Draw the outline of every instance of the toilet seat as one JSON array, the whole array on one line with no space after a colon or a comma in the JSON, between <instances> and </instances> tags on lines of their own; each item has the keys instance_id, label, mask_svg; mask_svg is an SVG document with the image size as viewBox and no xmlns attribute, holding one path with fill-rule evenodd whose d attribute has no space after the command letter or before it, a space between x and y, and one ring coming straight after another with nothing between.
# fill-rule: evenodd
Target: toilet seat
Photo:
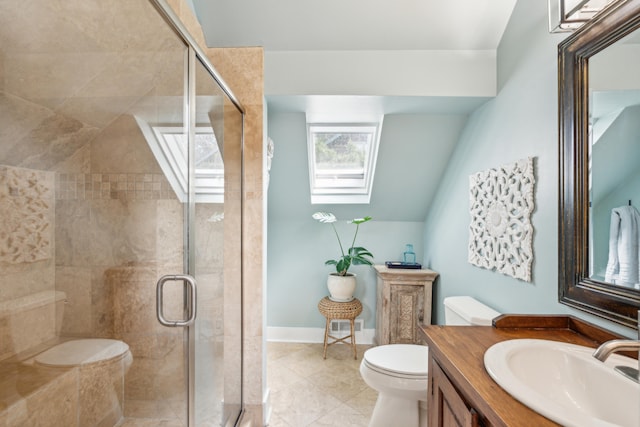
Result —
<instances>
[{"instance_id":1,"label":"toilet seat","mask_svg":"<svg viewBox=\"0 0 640 427\"><path fill-rule=\"evenodd\" d=\"M363 363L369 368L384 375L406 379L426 380L428 376L428 347L419 345L407 344L390 344L369 349L364 354L363 359Z\"/></svg>"},{"instance_id":2,"label":"toilet seat","mask_svg":"<svg viewBox=\"0 0 640 427\"><path fill-rule=\"evenodd\" d=\"M41 353L34 358L35 363L39 365L53 367L71 367L112 360L125 355L129 351L129 346L122 341L110 339L81 339L63 342Z\"/></svg>"}]
</instances>

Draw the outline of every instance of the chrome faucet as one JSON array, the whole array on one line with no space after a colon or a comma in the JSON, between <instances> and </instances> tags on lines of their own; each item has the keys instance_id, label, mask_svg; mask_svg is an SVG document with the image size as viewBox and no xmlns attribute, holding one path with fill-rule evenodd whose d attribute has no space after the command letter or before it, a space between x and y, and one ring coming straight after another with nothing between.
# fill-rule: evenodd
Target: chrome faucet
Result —
<instances>
[{"instance_id":1,"label":"chrome faucet","mask_svg":"<svg viewBox=\"0 0 640 427\"><path fill-rule=\"evenodd\" d=\"M627 340L621 339L608 341L600 345L593 354L593 357L603 362L613 353L621 351L632 351L637 350L639 353L639 369L637 369L625 366L616 366L614 369L634 381L640 383L640 309L638 312L638 340Z\"/></svg>"},{"instance_id":2,"label":"chrome faucet","mask_svg":"<svg viewBox=\"0 0 640 427\"><path fill-rule=\"evenodd\" d=\"M621 351L631 351L635 350L640 351L640 340L626 340L621 339L615 340L608 341L599 346L593 354L593 357L603 362L613 353Z\"/></svg>"}]
</instances>

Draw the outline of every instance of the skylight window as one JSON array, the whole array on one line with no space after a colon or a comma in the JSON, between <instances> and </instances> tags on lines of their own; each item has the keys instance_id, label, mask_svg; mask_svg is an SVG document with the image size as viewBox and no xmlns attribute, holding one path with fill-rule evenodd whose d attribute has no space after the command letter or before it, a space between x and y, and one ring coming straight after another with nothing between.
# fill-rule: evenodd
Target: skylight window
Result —
<instances>
[{"instance_id":1,"label":"skylight window","mask_svg":"<svg viewBox=\"0 0 640 427\"><path fill-rule=\"evenodd\" d=\"M152 126L143 120L136 117L137 122L158 162L179 200L186 203L188 192L188 166L187 135L182 127L176 126ZM222 157L215 134L210 126L197 126L195 132L195 199L197 203L224 203L224 167Z\"/></svg>"},{"instance_id":2,"label":"skylight window","mask_svg":"<svg viewBox=\"0 0 640 427\"><path fill-rule=\"evenodd\" d=\"M334 124L308 124L308 146L311 198L311 204L369 203L374 174L382 120L378 123Z\"/></svg>"}]
</instances>

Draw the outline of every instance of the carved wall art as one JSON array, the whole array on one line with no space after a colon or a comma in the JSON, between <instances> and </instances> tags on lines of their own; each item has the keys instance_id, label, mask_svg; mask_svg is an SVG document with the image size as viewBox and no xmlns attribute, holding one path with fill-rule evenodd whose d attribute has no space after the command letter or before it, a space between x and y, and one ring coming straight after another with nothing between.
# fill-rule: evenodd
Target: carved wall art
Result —
<instances>
[{"instance_id":1,"label":"carved wall art","mask_svg":"<svg viewBox=\"0 0 640 427\"><path fill-rule=\"evenodd\" d=\"M526 281L531 282L531 267L533 260L532 242L533 230L530 219L534 206L534 187L533 158L529 157L497 168L476 173L469 176L470 190L470 223L468 260L471 264Z\"/></svg>"},{"instance_id":2,"label":"carved wall art","mask_svg":"<svg viewBox=\"0 0 640 427\"><path fill-rule=\"evenodd\" d=\"M52 253L54 202L54 176L53 172L48 172L4 166L0 166L0 225L0 262L12 264L30 263L51 258Z\"/></svg>"}]
</instances>

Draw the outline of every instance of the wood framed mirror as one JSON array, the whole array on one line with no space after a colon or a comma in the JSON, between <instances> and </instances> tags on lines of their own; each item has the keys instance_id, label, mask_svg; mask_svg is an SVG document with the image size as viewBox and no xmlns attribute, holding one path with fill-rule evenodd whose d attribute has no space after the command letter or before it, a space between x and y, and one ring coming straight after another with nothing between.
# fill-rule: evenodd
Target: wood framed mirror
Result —
<instances>
[{"instance_id":1,"label":"wood framed mirror","mask_svg":"<svg viewBox=\"0 0 640 427\"><path fill-rule=\"evenodd\" d=\"M640 298L638 241L636 237L635 248L624 244L630 239L627 234L618 234L624 227L615 222L629 213L634 219L640 203L640 0L620 0L609 7L561 43L558 48L559 110L559 302L636 329ZM637 122L638 137L634 138L629 125ZM624 252L616 253L622 244ZM617 274L615 270L616 260L618 264ZM635 232L640 237L640 228ZM610 139L616 141L609 146Z\"/></svg>"}]
</instances>

